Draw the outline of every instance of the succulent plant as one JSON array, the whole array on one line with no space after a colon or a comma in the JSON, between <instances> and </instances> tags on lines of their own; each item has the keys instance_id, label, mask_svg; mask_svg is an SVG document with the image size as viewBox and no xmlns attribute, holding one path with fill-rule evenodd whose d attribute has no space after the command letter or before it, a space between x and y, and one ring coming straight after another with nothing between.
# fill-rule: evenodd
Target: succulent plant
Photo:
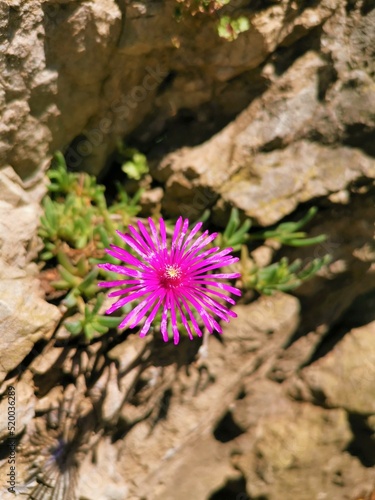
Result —
<instances>
[{"instance_id":1,"label":"succulent plant","mask_svg":"<svg viewBox=\"0 0 375 500\"><path fill-rule=\"evenodd\" d=\"M249 257L247 246L243 246L241 253L241 273L243 286L248 289L253 289L265 295L270 295L275 291L289 292L297 288L304 282L312 278L320 269L331 261L331 257L327 255L322 258L317 258L304 265L301 259L297 259L290 264L285 256L278 262L273 263L260 269Z\"/></svg>"},{"instance_id":2,"label":"succulent plant","mask_svg":"<svg viewBox=\"0 0 375 500\"><path fill-rule=\"evenodd\" d=\"M320 243L326 240L326 235L321 235L311 238L307 238L307 233L298 231L303 227L314 217L317 212L317 207L311 207L306 214L300 221L294 222L285 222L278 225L273 229L270 229L253 234L249 238L250 240L263 239L271 239L279 242L284 245L297 247L313 245Z\"/></svg>"},{"instance_id":3,"label":"succulent plant","mask_svg":"<svg viewBox=\"0 0 375 500\"><path fill-rule=\"evenodd\" d=\"M124 173L130 178L128 179L140 180L143 176L149 172L149 168L146 156L134 148L128 148L122 144L117 148L122 158L122 164L121 168Z\"/></svg>"}]
</instances>

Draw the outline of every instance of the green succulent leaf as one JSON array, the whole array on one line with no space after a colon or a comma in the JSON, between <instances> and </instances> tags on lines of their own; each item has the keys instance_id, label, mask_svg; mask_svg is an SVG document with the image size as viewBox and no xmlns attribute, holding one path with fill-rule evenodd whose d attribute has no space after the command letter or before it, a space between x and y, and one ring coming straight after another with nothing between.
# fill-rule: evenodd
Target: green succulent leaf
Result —
<instances>
[{"instance_id":1,"label":"green succulent leaf","mask_svg":"<svg viewBox=\"0 0 375 500\"><path fill-rule=\"evenodd\" d=\"M98 319L97 319L100 324L109 328L117 328L121 322L123 318L104 316L99 316Z\"/></svg>"},{"instance_id":2,"label":"green succulent leaf","mask_svg":"<svg viewBox=\"0 0 375 500\"><path fill-rule=\"evenodd\" d=\"M269 229L250 235L248 240L264 240L268 239L277 241L284 245L298 247L313 245L320 243L326 240L326 235L320 235L311 238L307 238L307 233L300 231L300 229L310 222L317 212L317 207L311 207L306 214L300 221L294 222L287 222L281 223L272 229Z\"/></svg>"},{"instance_id":3,"label":"green succulent leaf","mask_svg":"<svg viewBox=\"0 0 375 500\"><path fill-rule=\"evenodd\" d=\"M246 219L241 225L238 208L233 207L226 227L223 233L219 235L218 242L219 246L224 247L231 247L235 251L239 251L242 245L247 241L249 237L248 233L251 226L251 219Z\"/></svg>"},{"instance_id":4,"label":"green succulent leaf","mask_svg":"<svg viewBox=\"0 0 375 500\"><path fill-rule=\"evenodd\" d=\"M68 321L64 323L64 325L69 332L73 335L78 335L82 332L83 328L81 321L77 320L78 321L72 321L68 322Z\"/></svg>"},{"instance_id":5,"label":"green succulent leaf","mask_svg":"<svg viewBox=\"0 0 375 500\"><path fill-rule=\"evenodd\" d=\"M92 338L96 337L96 329L90 324L85 324L83 327L83 329L86 339L89 340L94 339Z\"/></svg>"}]
</instances>

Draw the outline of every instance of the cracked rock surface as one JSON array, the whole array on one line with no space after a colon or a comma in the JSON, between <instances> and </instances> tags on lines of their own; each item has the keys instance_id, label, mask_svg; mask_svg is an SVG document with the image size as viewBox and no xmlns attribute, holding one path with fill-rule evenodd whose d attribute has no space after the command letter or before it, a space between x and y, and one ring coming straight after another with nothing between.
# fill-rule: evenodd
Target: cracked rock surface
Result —
<instances>
[{"instance_id":1,"label":"cracked rock surface","mask_svg":"<svg viewBox=\"0 0 375 500\"><path fill-rule=\"evenodd\" d=\"M78 500L373 500L375 493L375 247L374 243L375 157L375 11L372 0L341 0L253 2L238 0L231 15L248 15L251 28L230 44L215 35L215 17L197 15L175 20L175 0L156 1L88 0L12 0L0 4L0 488L7 480L7 387L17 386L17 480L24 498ZM151 336L104 337L88 345L59 338L61 310L45 301L35 262L41 245L37 232L45 186L43 175L55 150L63 150L70 169L105 175L118 140L126 138L149 157L153 187L141 196L142 208L157 207L168 219L180 215L196 219L209 207L214 225L225 226L232 205L259 226L268 227L288 216L297 221L306 213L306 204L317 204L320 210L308 227L309 236L327 234L327 240L313 247L280 249L264 244L251 253L255 261L265 265L284 256L308 262L329 253L333 261L313 279L290 294L245 297L235 308L238 318L226 325L222 337L211 336L202 351L200 342L183 339L177 348ZM0 496L6 500L14 496L1 489Z\"/></svg>"}]
</instances>

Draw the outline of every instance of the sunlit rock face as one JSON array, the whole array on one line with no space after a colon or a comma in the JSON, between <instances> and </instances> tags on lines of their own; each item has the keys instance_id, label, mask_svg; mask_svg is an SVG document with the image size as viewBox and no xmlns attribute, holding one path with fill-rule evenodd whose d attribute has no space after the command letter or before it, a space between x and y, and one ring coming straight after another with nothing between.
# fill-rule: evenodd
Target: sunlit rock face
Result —
<instances>
[{"instance_id":1,"label":"sunlit rock face","mask_svg":"<svg viewBox=\"0 0 375 500\"><path fill-rule=\"evenodd\" d=\"M250 28L231 43L218 36L216 28L217 16L200 14L193 16L186 13L178 23L175 0L121 3L110 0L81 2L26 0L3 5L0 14L4 28L1 41L4 57L0 62L3 76L0 108L2 125L0 143L4 163L8 163L23 177L29 176L43 165L46 158L57 149L65 149L70 166L77 169L86 168L97 174L102 170L118 139L141 127L144 131L144 138L152 141L160 136L171 121L185 123L186 113L199 124L189 133L191 143L206 139L245 108L255 98L265 92L287 67L310 46L323 41L321 50L326 70L321 73L320 94L324 93L335 72L345 69L347 55L339 53L338 37L351 43L351 58L366 73L366 63L370 56L366 36L371 39L371 14L362 17L357 13L346 14L338 0L322 0L312 7L292 6L286 1L246 11L247 2L235 2L229 9L233 18L245 12L250 18ZM351 26L351 33L344 29L349 15ZM178 136L175 143L183 144Z\"/></svg>"}]
</instances>

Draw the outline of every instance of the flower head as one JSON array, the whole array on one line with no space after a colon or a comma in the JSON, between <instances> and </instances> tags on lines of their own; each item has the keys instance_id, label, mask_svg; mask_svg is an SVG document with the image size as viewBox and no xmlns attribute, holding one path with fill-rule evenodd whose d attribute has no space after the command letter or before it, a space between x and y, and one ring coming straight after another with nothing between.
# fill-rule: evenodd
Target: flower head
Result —
<instances>
[{"instance_id":1,"label":"flower head","mask_svg":"<svg viewBox=\"0 0 375 500\"><path fill-rule=\"evenodd\" d=\"M139 324L146 318L140 332L141 337L146 335L159 310L161 310L161 331L164 341L168 341L168 324L170 321L175 345L179 342L178 320L180 320L192 340L194 331L199 336L203 335L193 311L198 313L210 334L215 330L221 334L221 328L214 316L228 322L230 317L236 317L235 313L223 305L222 300L234 305L235 301L224 292L240 296L241 292L236 288L220 281L239 277L240 273L210 273L214 270L235 263L238 259L230 255L232 248L220 250L219 246L205 249L216 237L217 233L210 234L206 231L196 238L196 236L202 225L201 221L189 232L189 221L180 217L176 222L170 246L168 245L165 222L161 217L159 233L152 219L148 219L149 230L138 220L138 230L129 225L129 234L116 233L138 254L137 258L124 249L113 245L106 250L108 254L123 261L126 265L118 265L107 263L98 265L103 269L125 275L126 279L98 283L102 287L117 287L121 289L109 293L109 297L121 297L106 311L107 315L133 301L141 301L126 316L118 328L133 327Z\"/></svg>"}]
</instances>

